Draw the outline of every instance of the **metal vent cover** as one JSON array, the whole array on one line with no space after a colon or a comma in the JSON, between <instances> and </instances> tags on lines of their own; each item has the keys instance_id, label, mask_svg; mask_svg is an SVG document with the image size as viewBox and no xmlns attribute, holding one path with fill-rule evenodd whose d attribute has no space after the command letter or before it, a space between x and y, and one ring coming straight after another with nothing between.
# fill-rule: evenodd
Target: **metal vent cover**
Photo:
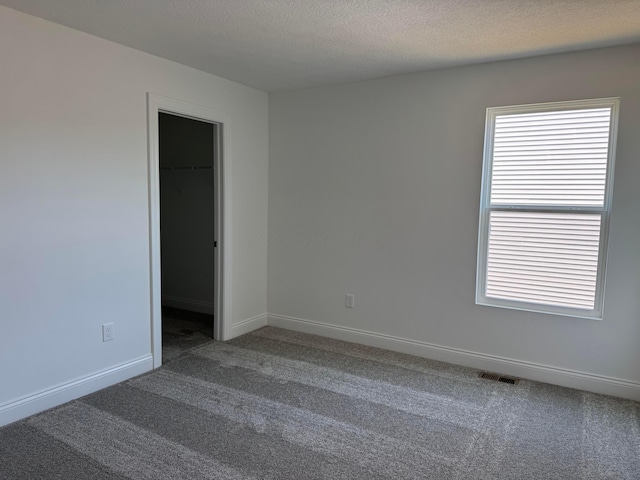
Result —
<instances>
[{"instance_id":1,"label":"metal vent cover","mask_svg":"<svg viewBox=\"0 0 640 480\"><path fill-rule=\"evenodd\" d=\"M518 378L494 373L486 372L480 372L478 376L481 378L489 380L496 381L513 385L517 385L521 379Z\"/></svg>"}]
</instances>

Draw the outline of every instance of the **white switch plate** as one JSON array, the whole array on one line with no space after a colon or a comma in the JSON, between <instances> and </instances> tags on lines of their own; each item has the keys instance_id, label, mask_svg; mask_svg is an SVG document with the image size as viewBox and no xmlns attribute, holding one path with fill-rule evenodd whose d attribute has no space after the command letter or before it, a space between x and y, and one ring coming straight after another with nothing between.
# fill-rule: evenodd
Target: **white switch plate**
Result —
<instances>
[{"instance_id":1,"label":"white switch plate","mask_svg":"<svg viewBox=\"0 0 640 480\"><path fill-rule=\"evenodd\" d=\"M114 338L114 325L113 323L109 323L107 324L103 324L102 327L103 342L112 341Z\"/></svg>"},{"instance_id":2,"label":"white switch plate","mask_svg":"<svg viewBox=\"0 0 640 480\"><path fill-rule=\"evenodd\" d=\"M352 294L346 294L345 297L345 306L348 308L354 308L354 295Z\"/></svg>"}]
</instances>

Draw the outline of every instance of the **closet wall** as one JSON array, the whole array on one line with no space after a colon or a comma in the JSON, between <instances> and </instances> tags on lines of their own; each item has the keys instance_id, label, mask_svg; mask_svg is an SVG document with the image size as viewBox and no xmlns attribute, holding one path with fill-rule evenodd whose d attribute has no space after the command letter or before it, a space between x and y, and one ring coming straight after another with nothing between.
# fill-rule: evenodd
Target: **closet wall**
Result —
<instances>
[{"instance_id":1,"label":"closet wall","mask_svg":"<svg viewBox=\"0 0 640 480\"><path fill-rule=\"evenodd\" d=\"M161 233L162 305L210 314L214 314L214 181L213 160L214 156L215 126L208 123L168 114L159 113L160 153Z\"/></svg>"}]
</instances>

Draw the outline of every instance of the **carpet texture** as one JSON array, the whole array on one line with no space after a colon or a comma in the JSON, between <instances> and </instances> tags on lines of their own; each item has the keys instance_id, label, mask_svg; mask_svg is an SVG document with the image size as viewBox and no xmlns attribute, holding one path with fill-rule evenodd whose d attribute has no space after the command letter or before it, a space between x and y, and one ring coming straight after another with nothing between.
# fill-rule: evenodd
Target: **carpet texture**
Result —
<instances>
[{"instance_id":1,"label":"carpet texture","mask_svg":"<svg viewBox=\"0 0 640 480\"><path fill-rule=\"evenodd\" d=\"M213 341L197 347L155 371L0 429L0 479L274 479L367 479L529 479L551 480L640 479L640 403L527 381L514 386L477 378L477 371L415 357L271 327L267 327L225 343Z\"/></svg>"}]
</instances>

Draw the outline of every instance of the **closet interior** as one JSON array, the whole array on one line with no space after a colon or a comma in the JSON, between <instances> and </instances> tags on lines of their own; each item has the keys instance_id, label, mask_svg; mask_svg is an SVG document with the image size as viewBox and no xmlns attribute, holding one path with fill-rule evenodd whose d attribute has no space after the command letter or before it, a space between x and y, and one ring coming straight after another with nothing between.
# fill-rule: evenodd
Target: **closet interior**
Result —
<instances>
[{"instance_id":1,"label":"closet interior","mask_svg":"<svg viewBox=\"0 0 640 480\"><path fill-rule=\"evenodd\" d=\"M160 222L161 238L161 281L162 287L163 361L168 361L197 344L212 339L215 307L214 303L215 235L214 221L215 207L214 155L216 155L216 125L211 123L166 113L159 113Z\"/></svg>"}]
</instances>

